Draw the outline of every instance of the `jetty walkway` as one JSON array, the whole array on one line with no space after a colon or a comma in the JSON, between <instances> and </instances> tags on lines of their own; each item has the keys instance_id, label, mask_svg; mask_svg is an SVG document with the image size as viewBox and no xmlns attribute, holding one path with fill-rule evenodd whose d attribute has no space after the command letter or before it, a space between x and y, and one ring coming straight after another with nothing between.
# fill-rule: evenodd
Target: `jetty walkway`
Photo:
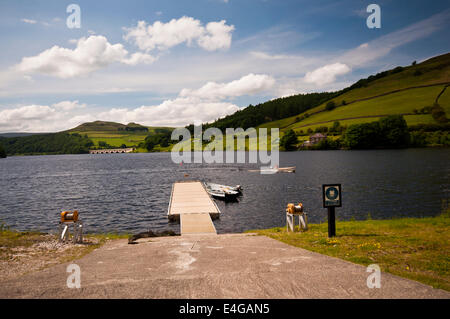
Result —
<instances>
[{"instance_id":1,"label":"jetty walkway","mask_svg":"<svg viewBox=\"0 0 450 319\"><path fill-rule=\"evenodd\" d=\"M180 225L181 235L198 234L217 234L217 233L212 220L218 218L220 214L220 210L205 189L203 184L199 181L187 181L185 182L177 182L173 184L168 211L168 216L169 220L180 220Z\"/></svg>"}]
</instances>

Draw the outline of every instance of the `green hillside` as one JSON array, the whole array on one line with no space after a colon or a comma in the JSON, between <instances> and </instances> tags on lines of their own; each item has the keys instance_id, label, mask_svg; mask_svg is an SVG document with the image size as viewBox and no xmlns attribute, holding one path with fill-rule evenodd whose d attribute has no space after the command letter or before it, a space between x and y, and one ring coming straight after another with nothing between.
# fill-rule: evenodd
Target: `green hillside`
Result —
<instances>
[{"instance_id":1,"label":"green hillside","mask_svg":"<svg viewBox=\"0 0 450 319\"><path fill-rule=\"evenodd\" d=\"M279 127L282 132L291 129L297 132L305 131L309 128L313 130L320 126L331 127L335 121L339 121L341 125L347 125L375 121L381 117L394 114L403 115L408 125L427 124L436 123L429 111L423 112L423 108L433 106L435 102L439 103L449 116L450 112L450 89L445 89L450 82L450 54L445 54L408 67L399 67L359 81L350 87L342 91L343 93L317 106L299 114L281 120L265 123L258 127ZM331 100L336 106L333 110L327 111L326 106Z\"/></svg>"},{"instance_id":2,"label":"green hillside","mask_svg":"<svg viewBox=\"0 0 450 319\"><path fill-rule=\"evenodd\" d=\"M99 143L103 142L112 147L120 147L124 145L128 147L138 147L140 143L144 142L145 138L149 135L154 134L160 129L165 129L162 127L149 127L134 123L130 123L126 125L119 123L103 121L96 121L92 122L84 123L68 131L70 133L76 133L88 136L93 142L95 147L100 147Z\"/></svg>"}]
</instances>

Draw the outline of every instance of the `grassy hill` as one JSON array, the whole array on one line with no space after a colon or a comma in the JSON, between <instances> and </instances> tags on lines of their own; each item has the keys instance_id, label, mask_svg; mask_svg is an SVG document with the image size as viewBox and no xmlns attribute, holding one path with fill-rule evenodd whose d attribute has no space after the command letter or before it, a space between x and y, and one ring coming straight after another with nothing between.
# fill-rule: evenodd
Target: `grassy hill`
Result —
<instances>
[{"instance_id":1,"label":"grassy hill","mask_svg":"<svg viewBox=\"0 0 450 319\"><path fill-rule=\"evenodd\" d=\"M68 131L70 133L77 133L83 135L87 135L93 142L95 147L99 147L99 142L104 142L113 147L118 147L125 145L128 147L138 147L139 144L144 141L147 136L154 133L163 127L149 127L134 123L130 123L126 125L119 123L103 121L95 121L93 122L84 123Z\"/></svg>"},{"instance_id":2,"label":"grassy hill","mask_svg":"<svg viewBox=\"0 0 450 319\"><path fill-rule=\"evenodd\" d=\"M408 67L399 67L359 81L352 86L342 91L343 93L315 107L293 116L276 121L265 123L258 127L279 127L282 132L292 129L298 133L309 128L313 130L320 126L332 127L334 121L339 121L341 125L349 125L374 121L386 115L402 114L409 125L426 124L436 123L431 114L421 114L421 110L425 107L430 106L437 102L443 107L447 114L450 114L450 89L445 87L450 84L450 54L445 54ZM337 107L327 112L326 106L332 100Z\"/></svg>"}]
</instances>

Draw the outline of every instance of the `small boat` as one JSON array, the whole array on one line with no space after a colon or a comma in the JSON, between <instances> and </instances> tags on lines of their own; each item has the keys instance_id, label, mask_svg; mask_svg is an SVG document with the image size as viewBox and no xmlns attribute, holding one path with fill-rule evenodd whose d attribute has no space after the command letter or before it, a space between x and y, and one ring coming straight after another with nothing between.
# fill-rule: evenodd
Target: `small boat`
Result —
<instances>
[{"instance_id":1,"label":"small boat","mask_svg":"<svg viewBox=\"0 0 450 319\"><path fill-rule=\"evenodd\" d=\"M234 186L230 186L212 183L208 183L206 182L204 183L206 191L215 198L221 199L224 200L236 200L236 199L240 194L241 196L241 187L240 185Z\"/></svg>"},{"instance_id":2,"label":"small boat","mask_svg":"<svg viewBox=\"0 0 450 319\"><path fill-rule=\"evenodd\" d=\"M284 167L278 168L278 171L281 172L295 173L296 166L295 168L295 166L293 167Z\"/></svg>"},{"instance_id":3,"label":"small boat","mask_svg":"<svg viewBox=\"0 0 450 319\"><path fill-rule=\"evenodd\" d=\"M291 173L295 173L296 168L295 166L293 167L279 167L272 168L274 167L262 168L254 170L249 170L249 172L263 172L268 174L269 173L276 173L280 172Z\"/></svg>"}]
</instances>

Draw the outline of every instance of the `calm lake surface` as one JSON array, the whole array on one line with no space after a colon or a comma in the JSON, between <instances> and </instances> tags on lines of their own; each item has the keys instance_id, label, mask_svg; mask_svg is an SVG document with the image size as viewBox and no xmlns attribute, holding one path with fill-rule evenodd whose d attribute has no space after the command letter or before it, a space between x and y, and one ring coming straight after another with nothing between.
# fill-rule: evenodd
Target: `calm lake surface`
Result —
<instances>
[{"instance_id":1,"label":"calm lake surface","mask_svg":"<svg viewBox=\"0 0 450 319\"><path fill-rule=\"evenodd\" d=\"M343 207L335 209L339 220L366 219L369 213L373 219L412 216L433 216L439 214L443 204L450 199L450 149L409 149L401 150L345 151L309 151L280 153L280 166L297 166L296 174L283 173L264 175L247 170L257 168L258 164L185 164L181 166L171 161L170 153L155 153L10 157L0 160L0 220L15 229L56 232L61 210L79 210L87 232L133 232L168 229L179 231L179 225L167 221L167 211L172 182L191 179L234 185L241 184L245 192L238 202L226 203L216 200L222 214L214 223L219 233L240 232L250 229L285 226L285 207L288 202L302 202L308 212L309 221L315 223L326 221L327 211L322 206L321 185L327 183L341 183Z\"/></svg>"}]
</instances>

